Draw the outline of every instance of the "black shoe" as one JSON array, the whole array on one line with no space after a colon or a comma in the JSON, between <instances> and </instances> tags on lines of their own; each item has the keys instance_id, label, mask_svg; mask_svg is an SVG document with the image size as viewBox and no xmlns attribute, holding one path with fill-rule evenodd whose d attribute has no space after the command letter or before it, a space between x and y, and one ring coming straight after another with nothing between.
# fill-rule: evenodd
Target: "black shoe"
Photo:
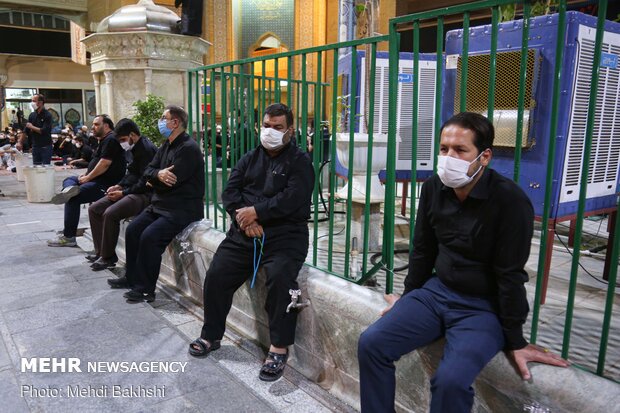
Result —
<instances>
[{"instance_id":1,"label":"black shoe","mask_svg":"<svg viewBox=\"0 0 620 413\"><path fill-rule=\"evenodd\" d=\"M92 270L95 271L99 271L107 269L113 267L115 267L115 262L101 258L100 258L92 264L91 265Z\"/></svg>"},{"instance_id":2,"label":"black shoe","mask_svg":"<svg viewBox=\"0 0 620 413\"><path fill-rule=\"evenodd\" d=\"M128 279L124 276L123 277L117 278L112 278L107 280L107 282L110 286L112 288L128 288L132 286L128 283Z\"/></svg>"},{"instance_id":3,"label":"black shoe","mask_svg":"<svg viewBox=\"0 0 620 413\"><path fill-rule=\"evenodd\" d=\"M123 296L130 302L140 302L144 301L149 302L153 302L155 299L155 293L145 293L135 290L131 290L123 294Z\"/></svg>"},{"instance_id":4,"label":"black shoe","mask_svg":"<svg viewBox=\"0 0 620 413\"><path fill-rule=\"evenodd\" d=\"M87 261L93 263L99 259L100 257L99 255L95 254L90 254L85 257Z\"/></svg>"},{"instance_id":5,"label":"black shoe","mask_svg":"<svg viewBox=\"0 0 620 413\"><path fill-rule=\"evenodd\" d=\"M288 357L288 349L286 354L281 354L276 353L272 352L269 352L265 361L263 365L260 370L259 377L260 380L270 382L278 380L283 374L284 369L285 369Z\"/></svg>"}]
</instances>

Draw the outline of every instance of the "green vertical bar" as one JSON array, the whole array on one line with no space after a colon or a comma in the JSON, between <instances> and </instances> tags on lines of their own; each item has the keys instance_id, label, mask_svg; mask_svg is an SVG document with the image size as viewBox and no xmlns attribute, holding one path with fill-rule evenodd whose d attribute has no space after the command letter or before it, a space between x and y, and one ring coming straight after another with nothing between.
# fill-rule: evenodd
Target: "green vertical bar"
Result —
<instances>
[{"instance_id":1,"label":"green vertical bar","mask_svg":"<svg viewBox=\"0 0 620 413\"><path fill-rule=\"evenodd\" d=\"M246 89L245 84L247 80L245 76L242 72L242 68L243 67L239 66L240 73L239 78L239 85L238 94L240 114L239 120L240 142L240 156L243 156L248 150L247 140L248 138L246 135L247 131L246 128L248 120L247 113L247 106L244 98Z\"/></svg>"},{"instance_id":2,"label":"green vertical bar","mask_svg":"<svg viewBox=\"0 0 620 413\"><path fill-rule=\"evenodd\" d=\"M188 130L190 137L192 134L192 120L193 116L192 111L192 103L193 99L192 92L193 92L192 87L192 72L188 70L188 125Z\"/></svg>"},{"instance_id":3,"label":"green vertical bar","mask_svg":"<svg viewBox=\"0 0 620 413\"><path fill-rule=\"evenodd\" d=\"M294 113L298 114L297 115L297 120L296 124L298 127L301 121L302 111L300 103L301 96L302 92L300 92L300 88L301 88L303 92L303 82L299 83L297 83L296 92L296 104ZM299 141L299 145L301 146L301 144ZM304 70L303 68L301 69ZM302 66L303 67L303 63Z\"/></svg>"},{"instance_id":4,"label":"green vertical bar","mask_svg":"<svg viewBox=\"0 0 620 413\"><path fill-rule=\"evenodd\" d=\"M444 22L443 17L438 17L437 21L436 56L437 60L435 101L435 109L434 130L435 128L434 157L433 166L435 173L437 168L437 156L439 151L441 120L442 94L443 60L443 32ZM394 93L396 93L397 89L395 85L395 89ZM394 81L397 82L397 75Z\"/></svg>"},{"instance_id":5,"label":"green vertical bar","mask_svg":"<svg viewBox=\"0 0 620 413\"><path fill-rule=\"evenodd\" d=\"M370 197L371 181L372 177L371 170L373 155L374 116L375 98L376 72L376 54L377 44L372 42L370 56L365 57L370 59L369 88L369 98L368 107L370 108L368 112L369 117L368 122L368 143L367 164L368 166L366 176L366 191L364 217L363 245L362 262L362 270L361 275L366 274L367 268L367 259L369 244L370 216ZM362 107L360 112L365 113Z\"/></svg>"},{"instance_id":6,"label":"green vertical bar","mask_svg":"<svg viewBox=\"0 0 620 413\"><path fill-rule=\"evenodd\" d=\"M257 146L256 132L255 127L256 123L259 123L259 125L262 125L262 114L254 110L257 106L255 100L254 90L255 86L254 67L253 61L250 65L250 75L249 100L251 107L250 141L251 149ZM256 113L260 118L258 120L255 116Z\"/></svg>"},{"instance_id":7,"label":"green vertical bar","mask_svg":"<svg viewBox=\"0 0 620 413\"><path fill-rule=\"evenodd\" d=\"M563 64L563 58L564 44L561 39L565 39L566 25L566 0L561 0L559 6L558 25L556 41L554 79L552 97L551 117L550 121L549 146L547 161L547 171L545 183L545 190L542 221L541 241L537 271L536 289L534 301L534 307L532 317L532 325L530 339L531 343L536 343L543 281L547 254L546 250L547 246L548 229L551 206L551 198L556 147L558 120L558 111L560 94L561 78L561 72Z\"/></svg>"},{"instance_id":8,"label":"green vertical bar","mask_svg":"<svg viewBox=\"0 0 620 413\"><path fill-rule=\"evenodd\" d=\"M202 106L204 107L204 111L202 114L202 123L204 127L204 131L202 134L202 149L205 155L205 217L210 220L211 216L211 213L209 209L209 191L210 187L209 182L209 178L211 175L209 169L209 156L207 130L208 121L207 120L207 71L203 69L202 72L202 82L200 86L200 89L202 93Z\"/></svg>"},{"instance_id":9,"label":"green vertical bar","mask_svg":"<svg viewBox=\"0 0 620 413\"><path fill-rule=\"evenodd\" d=\"M319 191L321 190L319 173L320 163L320 148L322 145L321 137L317 132L317 120L320 121L321 117L320 109L321 95L321 88L316 86L315 85L314 108L314 123L313 148L312 154L315 179L315 184L313 194L314 215L313 230L313 265L317 265L318 230L319 221L318 220L319 198ZM317 83L320 84L322 79L322 52L317 52Z\"/></svg>"},{"instance_id":10,"label":"green vertical bar","mask_svg":"<svg viewBox=\"0 0 620 413\"><path fill-rule=\"evenodd\" d=\"M334 230L335 188L337 184L337 178L335 169L337 129L339 128L338 121L338 69L339 63L338 59L339 53L339 48L333 50L332 96L331 123L330 160L329 166L330 170L329 179L329 220L328 243L328 271L332 271L333 263L333 238Z\"/></svg>"},{"instance_id":11,"label":"green vertical bar","mask_svg":"<svg viewBox=\"0 0 620 413\"><path fill-rule=\"evenodd\" d=\"M597 367L597 375L603 375L608 342L611 319L613 310L618 269L618 265L610 265L604 315ZM614 240L611 253L610 262L617 264L620 250L620 226L617 221L618 217L616 215L616 223L614 231ZM620 202L616 209L616 211L620 210Z\"/></svg>"},{"instance_id":12,"label":"green vertical bar","mask_svg":"<svg viewBox=\"0 0 620 413\"><path fill-rule=\"evenodd\" d=\"M195 73L195 86L196 94L195 105L195 109L196 117L195 115L196 127L196 141L199 142L200 140L201 125L200 106L200 101L201 85L199 73L197 70Z\"/></svg>"},{"instance_id":13,"label":"green vertical bar","mask_svg":"<svg viewBox=\"0 0 620 413\"><path fill-rule=\"evenodd\" d=\"M226 149L228 146L228 126L227 117L229 112L227 105L227 78L224 66L221 69L221 100L222 132L222 188L226 187L227 180L228 166L228 162L226 154ZM227 217L225 211L223 214L223 228L226 228Z\"/></svg>"},{"instance_id":14,"label":"green vertical bar","mask_svg":"<svg viewBox=\"0 0 620 413\"><path fill-rule=\"evenodd\" d=\"M230 139L229 143L230 149L230 165L231 169L236 164L238 140L237 131L238 133L237 103L237 99L236 95L238 78L234 72L234 66L230 66L231 79L229 91L230 93L230 108L229 113L231 114L229 119L230 125L230 129L229 133Z\"/></svg>"},{"instance_id":15,"label":"green vertical bar","mask_svg":"<svg viewBox=\"0 0 620 413\"><path fill-rule=\"evenodd\" d=\"M577 281L579 267L580 251L587 189L592 140L596 108L597 92L600 68L601 56L606 12L607 8L607 0L602 0L599 2L595 48L592 72L589 104L588 111L586 132L584 146L584 157L582 163L581 179L577 215L575 223L575 232L571 271L567 301L567 307L565 320L564 337L562 349L562 356L567 359L569 349Z\"/></svg>"},{"instance_id":16,"label":"green vertical bar","mask_svg":"<svg viewBox=\"0 0 620 413\"><path fill-rule=\"evenodd\" d=\"M347 199L346 226L345 235L344 276L350 279L350 266L351 232L352 205L353 201L353 184L355 129L355 125L357 121L357 95L358 91L357 84L357 72L358 68L357 57L357 48L351 47L351 67L348 115L349 125L348 169L347 183L348 187Z\"/></svg>"},{"instance_id":17,"label":"green vertical bar","mask_svg":"<svg viewBox=\"0 0 620 413\"><path fill-rule=\"evenodd\" d=\"M307 55L304 53L301 58L301 69L302 91L302 95L301 102L302 106L301 113L301 127L300 140L299 144L301 148L304 153L307 149L307 123L308 101L308 87L306 67L307 65Z\"/></svg>"},{"instance_id":18,"label":"green vertical bar","mask_svg":"<svg viewBox=\"0 0 620 413\"><path fill-rule=\"evenodd\" d=\"M265 81L265 61L261 59L261 76L260 80L259 101L259 111L263 114L266 107L265 102L266 98L265 97L265 88L266 90Z\"/></svg>"},{"instance_id":19,"label":"green vertical bar","mask_svg":"<svg viewBox=\"0 0 620 413\"><path fill-rule=\"evenodd\" d=\"M459 112L466 112L467 90L468 62L469 48L469 38L470 16L470 12L465 12L463 16L463 44L461 62L461 73L460 96L460 103Z\"/></svg>"},{"instance_id":20,"label":"green vertical bar","mask_svg":"<svg viewBox=\"0 0 620 413\"><path fill-rule=\"evenodd\" d=\"M494 124L494 117L495 87L497 59L497 42L498 34L499 12L498 6L494 6L492 9L492 20L491 39L490 62L489 85L488 101L487 118Z\"/></svg>"},{"instance_id":21,"label":"green vertical bar","mask_svg":"<svg viewBox=\"0 0 620 413\"><path fill-rule=\"evenodd\" d=\"M389 103L387 159L386 172L384 214L383 243L382 251L384 267L386 270L386 288L385 292L389 294L393 292L394 246L395 189L396 147L396 137L397 131L396 127L398 82L399 40L399 35L396 30L396 26L391 20L389 32ZM437 61L438 69L440 69L441 54L438 49ZM443 22L440 29L438 20L438 33L443 31ZM438 38L443 37L438 35Z\"/></svg>"},{"instance_id":22,"label":"green vertical bar","mask_svg":"<svg viewBox=\"0 0 620 413\"><path fill-rule=\"evenodd\" d=\"M211 145L212 151L211 156L212 162L211 175L212 201L214 212L214 224L215 228L218 228L218 216L217 183L217 170L216 139L215 135L216 131L216 72L213 68L210 72L210 101L211 123Z\"/></svg>"},{"instance_id":23,"label":"green vertical bar","mask_svg":"<svg viewBox=\"0 0 620 413\"><path fill-rule=\"evenodd\" d=\"M276 57L274 65L275 75L275 102L281 103L281 90L279 78L279 59L277 58Z\"/></svg>"},{"instance_id":24,"label":"green vertical bar","mask_svg":"<svg viewBox=\"0 0 620 413\"><path fill-rule=\"evenodd\" d=\"M514 161L514 171L513 178L514 182L518 183L520 178L520 167L522 148L523 120L524 115L525 93L525 86L527 70L528 45L529 37L529 21L531 6L527 0L523 5L523 17L522 38L521 51L519 88L518 97L518 111L516 137Z\"/></svg>"},{"instance_id":25,"label":"green vertical bar","mask_svg":"<svg viewBox=\"0 0 620 413\"><path fill-rule=\"evenodd\" d=\"M414 193L415 185L417 181L417 156L419 128L418 129L419 117L419 48L420 23L417 19L413 24L413 67L412 116L412 142L411 165L411 171L410 218L409 250L411 254L413 247L413 243L416 209L416 198ZM406 202L404 198L401 202Z\"/></svg>"},{"instance_id":26,"label":"green vertical bar","mask_svg":"<svg viewBox=\"0 0 620 413\"><path fill-rule=\"evenodd\" d=\"M287 105L290 109L291 108L293 96L292 79L293 64L293 60L292 56L289 56L287 62Z\"/></svg>"}]
</instances>

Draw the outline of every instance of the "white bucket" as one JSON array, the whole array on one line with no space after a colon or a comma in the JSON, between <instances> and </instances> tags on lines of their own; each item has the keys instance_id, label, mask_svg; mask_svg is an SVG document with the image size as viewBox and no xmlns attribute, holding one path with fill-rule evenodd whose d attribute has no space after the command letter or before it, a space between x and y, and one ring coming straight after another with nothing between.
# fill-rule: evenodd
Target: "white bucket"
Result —
<instances>
[{"instance_id":1,"label":"white bucket","mask_svg":"<svg viewBox=\"0 0 620 413\"><path fill-rule=\"evenodd\" d=\"M21 182L25 181L25 178L23 170L25 166L32 166L32 157L26 154L21 153L16 151L15 154L15 163L17 178L17 180Z\"/></svg>"},{"instance_id":2,"label":"white bucket","mask_svg":"<svg viewBox=\"0 0 620 413\"><path fill-rule=\"evenodd\" d=\"M23 172L25 177L27 196L27 200L32 203L37 202L49 202L55 194L54 188L55 186L55 171L53 166L44 165L38 165L34 166L27 166L23 167Z\"/></svg>"}]
</instances>

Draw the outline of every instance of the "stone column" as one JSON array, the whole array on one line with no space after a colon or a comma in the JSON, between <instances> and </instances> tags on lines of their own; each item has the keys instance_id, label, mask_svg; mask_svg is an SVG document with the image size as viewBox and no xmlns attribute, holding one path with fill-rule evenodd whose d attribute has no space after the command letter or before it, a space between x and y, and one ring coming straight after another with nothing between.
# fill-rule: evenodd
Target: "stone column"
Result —
<instances>
[{"instance_id":1,"label":"stone column","mask_svg":"<svg viewBox=\"0 0 620 413\"><path fill-rule=\"evenodd\" d=\"M152 93L152 83L151 85L152 79L152 69L145 69L144 71L145 85L145 91L147 95Z\"/></svg>"},{"instance_id":2,"label":"stone column","mask_svg":"<svg viewBox=\"0 0 620 413\"><path fill-rule=\"evenodd\" d=\"M101 108L101 104L100 99L101 95L100 82L100 78L98 73L93 73L93 81L95 89L96 97L95 102L96 100L96 111L97 115L102 113Z\"/></svg>"},{"instance_id":3,"label":"stone column","mask_svg":"<svg viewBox=\"0 0 620 413\"><path fill-rule=\"evenodd\" d=\"M0 56L0 88L4 87L8 79L8 70L6 67L6 61L8 57L9 56ZM2 112L0 112L0 129L4 129L7 125L3 125L3 119ZM4 110L8 110L6 106Z\"/></svg>"},{"instance_id":4,"label":"stone column","mask_svg":"<svg viewBox=\"0 0 620 413\"><path fill-rule=\"evenodd\" d=\"M114 103L113 95L114 97L113 76L113 72L109 70L104 71L105 83L106 106L102 111L107 114L115 121L118 121L115 116Z\"/></svg>"}]
</instances>

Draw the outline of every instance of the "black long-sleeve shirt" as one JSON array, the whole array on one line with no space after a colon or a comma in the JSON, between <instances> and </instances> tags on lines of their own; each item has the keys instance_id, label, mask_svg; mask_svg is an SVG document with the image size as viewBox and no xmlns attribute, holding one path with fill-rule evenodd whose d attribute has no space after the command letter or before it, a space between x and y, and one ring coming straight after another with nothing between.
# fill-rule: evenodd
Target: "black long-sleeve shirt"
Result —
<instances>
[{"instance_id":1,"label":"black long-sleeve shirt","mask_svg":"<svg viewBox=\"0 0 620 413\"><path fill-rule=\"evenodd\" d=\"M466 199L461 203L457 198L454 190L443 185L437 175L425 182L422 188L414 232L414 247L410 258L409 271L405 281L405 294L414 289L420 288L432 275L434 270L439 279L449 287L464 294L487 297L495 303L506 341L506 349L518 349L527 345L521 331L529 310L524 284L529 279L524 267L529 256L533 227L534 214L531 202L522 190L512 181L487 168Z\"/></svg>"},{"instance_id":2,"label":"black long-sleeve shirt","mask_svg":"<svg viewBox=\"0 0 620 413\"><path fill-rule=\"evenodd\" d=\"M195 221L204 218L204 208L203 201L205 185L204 158L198 144L185 132L175 138L171 145L169 139L163 143L146 169L144 175L147 180L153 187L154 192L151 201L151 207L154 212L167 217L173 218L177 217L184 220L188 219ZM157 175L159 171L173 165L175 167L170 171L176 175L177 181L171 188L159 181Z\"/></svg>"},{"instance_id":3,"label":"black long-sleeve shirt","mask_svg":"<svg viewBox=\"0 0 620 413\"><path fill-rule=\"evenodd\" d=\"M40 134L29 128L25 128L32 147L44 147L52 145L51 131L52 127L52 116L47 109L43 108L40 112L34 111L29 115L28 122L40 129Z\"/></svg>"},{"instance_id":4,"label":"black long-sleeve shirt","mask_svg":"<svg viewBox=\"0 0 620 413\"><path fill-rule=\"evenodd\" d=\"M307 221L310 215L310 199L313 191L314 181L314 172L308 157L292 142L274 157L270 156L261 145L250 151L239 160L231 172L227 185L222 194L222 200L226 209L233 221L233 225L237 225L235 219L237 209L253 205L257 214L259 223L264 227L272 227L284 225L307 225Z\"/></svg>"},{"instance_id":5,"label":"black long-sleeve shirt","mask_svg":"<svg viewBox=\"0 0 620 413\"><path fill-rule=\"evenodd\" d=\"M141 137L135 144L131 150L132 158L132 162L128 165L126 174L125 175L118 184L123 188L123 195L135 194L139 194L147 192L146 179L143 175L147 167L154 157L157 150L156 146L146 137Z\"/></svg>"}]
</instances>

